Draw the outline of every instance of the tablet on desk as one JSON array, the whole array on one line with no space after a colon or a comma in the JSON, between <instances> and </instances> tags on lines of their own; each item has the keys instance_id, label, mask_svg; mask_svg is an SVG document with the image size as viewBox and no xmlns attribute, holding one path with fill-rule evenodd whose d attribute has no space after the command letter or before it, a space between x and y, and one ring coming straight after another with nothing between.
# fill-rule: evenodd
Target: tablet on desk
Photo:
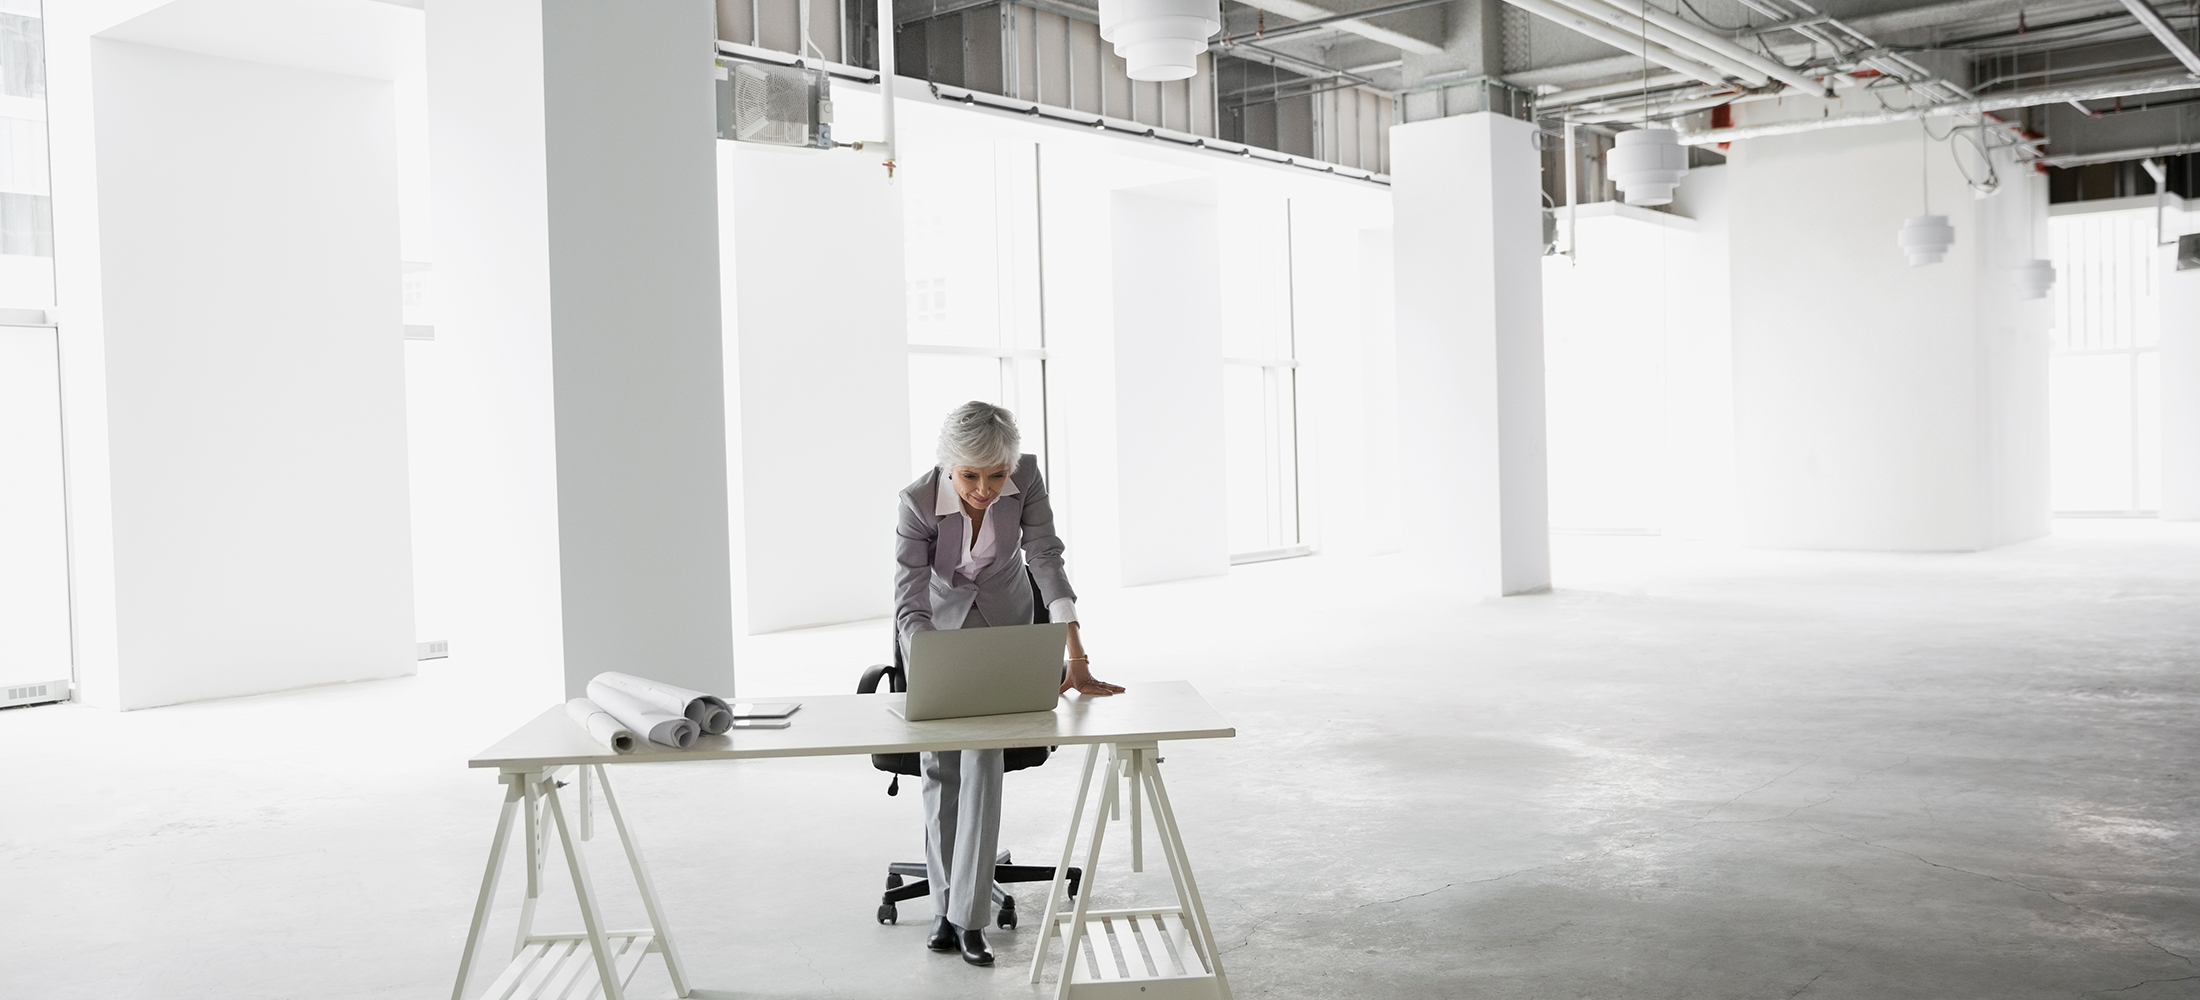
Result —
<instances>
[{"instance_id":1,"label":"tablet on desk","mask_svg":"<svg viewBox=\"0 0 2200 1000\"><path fill-rule=\"evenodd\" d=\"M738 702L731 706L733 717L737 720L764 719L783 719L793 714L800 709L801 703L742 703Z\"/></svg>"}]
</instances>

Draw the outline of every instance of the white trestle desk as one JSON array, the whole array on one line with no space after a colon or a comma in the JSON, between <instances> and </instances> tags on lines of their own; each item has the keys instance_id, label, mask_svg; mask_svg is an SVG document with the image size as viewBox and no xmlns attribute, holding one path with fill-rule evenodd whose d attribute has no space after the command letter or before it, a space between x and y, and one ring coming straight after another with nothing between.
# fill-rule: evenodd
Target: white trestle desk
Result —
<instances>
[{"instance_id":1,"label":"white trestle desk","mask_svg":"<svg viewBox=\"0 0 2200 1000\"><path fill-rule=\"evenodd\" d=\"M788 729L738 729L679 750L645 742L643 751L619 755L585 735L559 704L472 758L470 767L498 769L506 791L452 997L463 1000L478 956L516 813L522 812L527 887L510 961L483 996L484 1000L623 998L625 986L650 954L661 956L676 994L689 997L692 989L638 844L610 786L605 765L1044 746L1086 745L1087 755L1029 974L1037 984L1051 949L1059 958L1058 999L1136 997L1140 1000L1229 1000L1231 995L1161 772L1157 746L1163 741L1233 737L1236 731L1186 682L1143 682L1120 696L1064 699L1050 712L909 723L888 710L900 695L837 695L798 698L802 706ZM1143 870L1141 808L1147 809L1174 886L1174 903L1101 910L1089 908L1107 823L1122 814L1120 785L1128 781L1132 870ZM638 929L607 928L579 841L591 839L591 786L600 789L629 864L649 925ZM536 933L532 925L552 826L571 877L583 926L578 932ZM1064 914L1065 882L1103 746L1109 762L1092 820L1082 883L1072 911ZM556 780L565 768L575 768L582 808L570 816Z\"/></svg>"}]
</instances>

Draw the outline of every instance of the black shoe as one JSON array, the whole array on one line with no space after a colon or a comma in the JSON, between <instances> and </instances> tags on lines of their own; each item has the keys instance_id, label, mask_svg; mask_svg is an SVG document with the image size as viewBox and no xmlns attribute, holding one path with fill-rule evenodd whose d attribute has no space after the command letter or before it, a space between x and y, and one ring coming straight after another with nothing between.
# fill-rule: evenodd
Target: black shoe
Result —
<instances>
[{"instance_id":1,"label":"black shoe","mask_svg":"<svg viewBox=\"0 0 2200 1000\"><path fill-rule=\"evenodd\" d=\"M961 932L961 951L963 959L971 965L985 966L993 964L995 956L990 952L985 936L981 930L975 928Z\"/></svg>"},{"instance_id":2,"label":"black shoe","mask_svg":"<svg viewBox=\"0 0 2200 1000\"><path fill-rule=\"evenodd\" d=\"M944 917L937 917L933 930L927 942L927 947L934 952L948 952L957 950L959 934L955 926Z\"/></svg>"}]
</instances>

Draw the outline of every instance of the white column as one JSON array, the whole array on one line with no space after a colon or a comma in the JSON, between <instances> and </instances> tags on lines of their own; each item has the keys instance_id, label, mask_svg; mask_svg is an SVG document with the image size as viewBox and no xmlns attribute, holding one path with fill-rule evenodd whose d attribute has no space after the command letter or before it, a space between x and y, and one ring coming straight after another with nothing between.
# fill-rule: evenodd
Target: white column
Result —
<instances>
[{"instance_id":1,"label":"white column","mask_svg":"<svg viewBox=\"0 0 2200 1000\"><path fill-rule=\"evenodd\" d=\"M1395 126L1391 132L1396 296L1396 346L1401 447L1401 531L1407 551L1451 563L1469 591L1493 595L1537 592L1550 586L1542 346L1540 168L1533 124L1488 112Z\"/></svg>"},{"instance_id":2,"label":"white column","mask_svg":"<svg viewBox=\"0 0 2200 1000\"><path fill-rule=\"evenodd\" d=\"M2162 431L2162 477L2159 516L2167 520L2200 520L2200 269L2175 270L2175 246L2163 248L2162 279L2159 286Z\"/></svg>"},{"instance_id":3,"label":"white column","mask_svg":"<svg viewBox=\"0 0 2200 1000\"><path fill-rule=\"evenodd\" d=\"M481 460L462 492L472 549L453 652L529 671L563 660L561 688L571 695L602 669L638 669L676 684L731 691L732 657L714 132L713 7L705 0L615 6L564 0L527 4L452 0L429 11L430 85L435 137L438 339L449 346L453 385L476 402L460 430Z\"/></svg>"},{"instance_id":4,"label":"white column","mask_svg":"<svg viewBox=\"0 0 2200 1000\"><path fill-rule=\"evenodd\" d=\"M605 4L589 0L544 0L543 30L550 294L565 671L568 693L578 693L598 671L637 668L667 682L730 693L733 682L715 137L714 6L707 0L659 0L646 4Z\"/></svg>"}]
</instances>

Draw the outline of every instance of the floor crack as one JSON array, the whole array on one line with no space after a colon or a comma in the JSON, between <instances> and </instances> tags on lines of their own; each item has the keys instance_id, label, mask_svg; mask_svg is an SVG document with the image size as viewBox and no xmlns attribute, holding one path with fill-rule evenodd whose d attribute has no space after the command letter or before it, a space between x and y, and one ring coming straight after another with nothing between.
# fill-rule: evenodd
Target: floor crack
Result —
<instances>
[{"instance_id":1,"label":"floor crack","mask_svg":"<svg viewBox=\"0 0 2200 1000\"><path fill-rule=\"evenodd\" d=\"M1456 883L1446 883L1446 884L1421 892L1407 895L1394 899L1373 901L1357 905L1355 909L1365 908L1371 906L1396 904L1412 899L1424 897L1453 887ZM1499 876L1501 878L1510 876Z\"/></svg>"},{"instance_id":2,"label":"floor crack","mask_svg":"<svg viewBox=\"0 0 2200 1000\"><path fill-rule=\"evenodd\" d=\"M2000 877L1932 861L1914 853L1834 831L1827 830L1806 824L1812 831L1833 836L1869 847L1902 855L1929 866L1985 879L2042 895L2075 911L2101 920L2157 950L2190 966L2194 964L2194 958L2166 948L2142 932L2130 928L2114 917L2070 901L2051 890L2013 879ZM2137 987L2126 987L2118 990L2097 992L2114 992Z\"/></svg>"},{"instance_id":3,"label":"floor crack","mask_svg":"<svg viewBox=\"0 0 2200 1000\"><path fill-rule=\"evenodd\" d=\"M2163 979L2149 979L2128 986L2103 990L2090 991L2080 996L2087 996L2113 992L2123 992L2158 983L2171 983L2196 980L2200 980L2200 975Z\"/></svg>"},{"instance_id":4,"label":"floor crack","mask_svg":"<svg viewBox=\"0 0 2200 1000\"><path fill-rule=\"evenodd\" d=\"M1815 755L1809 759L1793 768L1758 785L1738 793L1731 798L1711 808L1698 817L1699 822L1706 819L1743 798L1789 777L1819 760L1823 755Z\"/></svg>"},{"instance_id":5,"label":"floor crack","mask_svg":"<svg viewBox=\"0 0 2200 1000\"><path fill-rule=\"evenodd\" d=\"M1801 986L1787 995L1787 1000L1792 1000L1808 990L1829 971L1831 967L1823 968Z\"/></svg>"}]
</instances>

